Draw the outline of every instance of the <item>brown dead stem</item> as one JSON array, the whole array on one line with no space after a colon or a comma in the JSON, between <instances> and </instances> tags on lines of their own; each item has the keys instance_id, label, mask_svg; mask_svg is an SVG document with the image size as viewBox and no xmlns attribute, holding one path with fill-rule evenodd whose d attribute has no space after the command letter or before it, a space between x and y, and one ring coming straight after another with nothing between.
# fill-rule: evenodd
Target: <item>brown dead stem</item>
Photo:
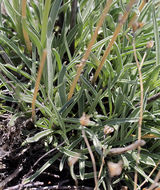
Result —
<instances>
[{"instance_id":1,"label":"brown dead stem","mask_svg":"<svg viewBox=\"0 0 160 190\"><path fill-rule=\"evenodd\" d=\"M105 162L105 158L104 153L105 155L105 149L103 149L103 154L100 168L98 176L98 181L100 179L103 169Z\"/></svg>"},{"instance_id":2,"label":"brown dead stem","mask_svg":"<svg viewBox=\"0 0 160 190\"><path fill-rule=\"evenodd\" d=\"M82 126L82 133L83 137L88 149L92 162L94 173L95 188L94 190L98 190L98 185L97 172L95 159L91 148L89 142L85 133L84 126Z\"/></svg>"},{"instance_id":3,"label":"brown dead stem","mask_svg":"<svg viewBox=\"0 0 160 190\"><path fill-rule=\"evenodd\" d=\"M154 183L150 186L148 190L153 190L154 188L159 187L160 183L159 185L158 183L160 179L160 170L159 170L154 180ZM160 188L158 188L158 189L159 189Z\"/></svg>"},{"instance_id":4,"label":"brown dead stem","mask_svg":"<svg viewBox=\"0 0 160 190\"><path fill-rule=\"evenodd\" d=\"M41 77L44 65L46 60L47 52L46 50L43 50L43 52L40 64L38 73L35 86L33 98L32 103L32 117L33 121L35 117L35 104L36 100L39 87Z\"/></svg>"},{"instance_id":5,"label":"brown dead stem","mask_svg":"<svg viewBox=\"0 0 160 190\"><path fill-rule=\"evenodd\" d=\"M98 185L97 172L95 159L90 145L85 132L84 127L89 125L90 121L90 116L89 116L84 113L83 113L82 117L80 119L80 123L82 127L82 135L87 146L88 151L90 155L92 161L94 176L95 186L94 190L98 190Z\"/></svg>"},{"instance_id":6,"label":"brown dead stem","mask_svg":"<svg viewBox=\"0 0 160 190\"><path fill-rule=\"evenodd\" d=\"M152 170L148 176L144 181L143 181L139 187L139 188L135 189L137 190L142 187L144 184L148 182L148 179L147 178L150 178L151 176L157 168L160 163L160 160Z\"/></svg>"},{"instance_id":7,"label":"brown dead stem","mask_svg":"<svg viewBox=\"0 0 160 190\"><path fill-rule=\"evenodd\" d=\"M96 81L99 74L106 60L107 56L108 56L113 45L116 40L119 33L123 24L124 24L128 17L130 11L132 7L136 0L131 0L128 5L127 4L126 10L123 16L119 22L116 28L112 38L109 44L108 45L107 49L105 51L99 66L97 69L93 79L92 82L93 84Z\"/></svg>"},{"instance_id":8,"label":"brown dead stem","mask_svg":"<svg viewBox=\"0 0 160 190\"><path fill-rule=\"evenodd\" d=\"M31 54L32 51L32 47L31 44L27 31L25 29L23 22L22 23L22 27L24 39L28 50ZM26 18L26 6L27 0L22 0L22 20L25 20Z\"/></svg>"},{"instance_id":9,"label":"brown dead stem","mask_svg":"<svg viewBox=\"0 0 160 190\"><path fill-rule=\"evenodd\" d=\"M145 145L145 141L143 140L138 140L136 141L130 145L126 146L127 147L118 148L114 148L110 149L109 153L107 154L111 155L115 155L122 154L128 151L136 149L137 147L144 146Z\"/></svg>"},{"instance_id":10,"label":"brown dead stem","mask_svg":"<svg viewBox=\"0 0 160 190\"><path fill-rule=\"evenodd\" d=\"M137 18L137 14L135 12L134 14L128 25L128 26L130 29ZM140 13L141 11L148 1L146 0L142 0L142 1L138 9L139 11Z\"/></svg>"},{"instance_id":11,"label":"brown dead stem","mask_svg":"<svg viewBox=\"0 0 160 190\"><path fill-rule=\"evenodd\" d=\"M72 85L71 83L70 90L68 96L68 100L71 99L72 95L73 97L74 90L76 86L77 82L84 67L87 59L88 59L90 53L93 45L97 37L98 33L98 32L104 21L106 15L109 10L110 7L112 3L112 0L108 0L106 4L102 14L98 23L97 24L95 31L91 39L89 44L88 45L87 49L85 53L77 70L77 73L74 79Z\"/></svg>"}]
</instances>

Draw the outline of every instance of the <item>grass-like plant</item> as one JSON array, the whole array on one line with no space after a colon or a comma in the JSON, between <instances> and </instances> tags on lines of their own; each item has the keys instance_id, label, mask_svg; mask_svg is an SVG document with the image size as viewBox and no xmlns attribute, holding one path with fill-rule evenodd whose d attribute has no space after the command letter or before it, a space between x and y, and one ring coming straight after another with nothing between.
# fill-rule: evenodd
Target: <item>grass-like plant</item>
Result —
<instances>
[{"instance_id":1,"label":"grass-like plant","mask_svg":"<svg viewBox=\"0 0 160 190\"><path fill-rule=\"evenodd\" d=\"M34 143L43 143L46 151L26 175L21 184L24 186L43 174L49 167L55 163L56 170L63 171L67 167L76 183L77 187L89 180L95 182L90 185L96 189L114 189L126 186L130 189L138 189L156 186L160 168L159 163L160 131L159 127L160 123L159 115L160 109L159 91L160 81L159 75L160 63L160 44L159 40L160 16L158 0L154 1L138 1L136 5L134 0L128 1L105 1L89 0L77 1L76 11L71 11L71 0L51 0L43 1L29 0L23 8L22 4L27 2L18 0L13 1L3 0L5 11L0 13L0 25L1 29L0 38L0 100L0 115L9 114L11 119L10 125L14 125L14 121L20 117L34 118L34 128L24 133L25 140L23 146ZM91 117L88 124L83 126L79 121L84 112ZM70 26L73 12L77 14L75 25ZM119 167L119 176L108 165ZM68 159L77 161L66 167ZM135 23L144 23L140 27L132 28ZM153 47L147 48L151 40ZM74 41L74 52L70 49ZM51 157L47 157L51 152L55 154ZM135 170L138 176L134 178ZM28 44L33 44L29 48ZM38 161L43 159L43 163Z\"/></svg>"}]
</instances>

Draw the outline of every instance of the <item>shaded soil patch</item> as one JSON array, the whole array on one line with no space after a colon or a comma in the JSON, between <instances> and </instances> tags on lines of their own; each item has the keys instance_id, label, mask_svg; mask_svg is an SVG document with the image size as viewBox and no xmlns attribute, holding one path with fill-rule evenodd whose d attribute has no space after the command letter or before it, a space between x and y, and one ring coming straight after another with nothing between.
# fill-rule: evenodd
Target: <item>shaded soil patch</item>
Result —
<instances>
[{"instance_id":1,"label":"shaded soil patch","mask_svg":"<svg viewBox=\"0 0 160 190\"><path fill-rule=\"evenodd\" d=\"M38 189L36 190L45 189L76 189L75 183L70 174L69 166L66 163L62 172L59 171L59 166L60 160L57 159L52 165L38 176L34 182L29 182L28 184L22 185L22 181L29 176L32 175L40 168L51 158L57 153L56 149L52 152L43 157L46 152L43 140L39 141L38 143L34 143L23 146L22 145L27 136L33 135L41 130L39 128L35 128L32 122L28 119L24 117L20 117L16 119L12 124L11 122L11 115L7 114L0 117L0 189L12 190L17 189ZM94 181L92 180L85 180L80 182L78 189L92 190L94 185ZM38 163L33 167L36 162ZM42 158L40 161L39 158ZM36 161L39 160L39 162Z\"/></svg>"}]
</instances>

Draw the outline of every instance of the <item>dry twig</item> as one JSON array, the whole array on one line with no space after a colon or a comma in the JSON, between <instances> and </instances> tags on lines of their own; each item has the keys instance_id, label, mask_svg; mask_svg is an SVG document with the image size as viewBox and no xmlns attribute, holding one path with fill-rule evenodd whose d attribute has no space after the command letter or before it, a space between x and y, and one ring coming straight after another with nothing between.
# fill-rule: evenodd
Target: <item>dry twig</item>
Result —
<instances>
[{"instance_id":1,"label":"dry twig","mask_svg":"<svg viewBox=\"0 0 160 190\"><path fill-rule=\"evenodd\" d=\"M37 181L37 185L35 184L34 183L32 187L32 184L28 184L28 187L27 184L22 187L33 190L76 190L76 187L74 186L63 186L59 187L59 185L53 185L41 187L37 187L36 186L38 186L38 182ZM78 190L84 190L82 189L87 190L93 190L93 188L89 187L85 187L81 186L83 187L78 187ZM17 190L20 186L14 186L13 187L5 189L3 190ZM40 183L39 181L39 186L40 186L41 181ZM19 187L17 188L15 187Z\"/></svg>"},{"instance_id":2,"label":"dry twig","mask_svg":"<svg viewBox=\"0 0 160 190\"><path fill-rule=\"evenodd\" d=\"M128 151L136 149L137 147L144 146L145 145L145 141L143 140L138 140L136 141L130 145L126 146L127 147L117 148L112 148L109 152L109 153L107 154L112 155L122 154Z\"/></svg>"},{"instance_id":3,"label":"dry twig","mask_svg":"<svg viewBox=\"0 0 160 190\"><path fill-rule=\"evenodd\" d=\"M17 190L21 188L28 188L26 189L36 187L37 186L41 186L45 184L42 182L33 182L31 183L25 184L23 185L21 184L10 187L9 187L3 190Z\"/></svg>"},{"instance_id":4,"label":"dry twig","mask_svg":"<svg viewBox=\"0 0 160 190\"><path fill-rule=\"evenodd\" d=\"M2 188L8 184L6 183L8 183L16 177L17 177L18 174L22 171L23 167L22 165L19 165L15 171L10 175L7 177L1 182L0 183L0 188Z\"/></svg>"}]
</instances>

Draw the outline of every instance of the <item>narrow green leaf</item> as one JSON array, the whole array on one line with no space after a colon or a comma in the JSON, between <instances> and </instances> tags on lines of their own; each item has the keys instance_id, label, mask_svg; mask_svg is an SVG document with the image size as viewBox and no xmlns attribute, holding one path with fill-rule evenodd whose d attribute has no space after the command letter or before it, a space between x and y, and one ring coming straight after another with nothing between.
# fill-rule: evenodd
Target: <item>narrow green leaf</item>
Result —
<instances>
[{"instance_id":1,"label":"narrow green leaf","mask_svg":"<svg viewBox=\"0 0 160 190\"><path fill-rule=\"evenodd\" d=\"M112 125L116 125L117 123L117 125L125 123L134 123L139 121L139 118L114 118L116 119L111 119L103 122L103 125L107 125L105 124Z\"/></svg>"},{"instance_id":2,"label":"narrow green leaf","mask_svg":"<svg viewBox=\"0 0 160 190\"><path fill-rule=\"evenodd\" d=\"M155 166L156 165L153 159L149 156L149 152L148 151L148 155L144 154L141 153L140 156L140 162L141 162L149 166Z\"/></svg>"},{"instance_id":3,"label":"narrow green leaf","mask_svg":"<svg viewBox=\"0 0 160 190\"><path fill-rule=\"evenodd\" d=\"M32 28L31 26L30 28L30 25L26 23L26 19L22 19L22 23L30 38L32 42L33 44L34 42L34 44L38 50L39 57L40 56L41 56L42 49L42 45L39 38Z\"/></svg>"},{"instance_id":4,"label":"narrow green leaf","mask_svg":"<svg viewBox=\"0 0 160 190\"><path fill-rule=\"evenodd\" d=\"M47 0L46 2L45 0L45 5L43 13L42 27L41 32L41 40L42 48L45 48L46 46L47 32L48 21L48 17L51 6L51 0Z\"/></svg>"},{"instance_id":5,"label":"narrow green leaf","mask_svg":"<svg viewBox=\"0 0 160 190\"><path fill-rule=\"evenodd\" d=\"M29 69L31 66L31 61L26 57L28 56L26 56L20 52L17 46L18 45L15 45L13 41L10 39L9 39L4 35L0 34L0 42L4 43L10 47L24 62L27 66Z\"/></svg>"},{"instance_id":6,"label":"narrow green leaf","mask_svg":"<svg viewBox=\"0 0 160 190\"><path fill-rule=\"evenodd\" d=\"M50 97L49 98L50 103L52 106L52 108L58 122L60 127L61 127L63 133L63 137L65 141L66 140L68 144L68 137L66 135L66 128L61 116L57 110L56 106L55 106Z\"/></svg>"},{"instance_id":7,"label":"narrow green leaf","mask_svg":"<svg viewBox=\"0 0 160 190\"><path fill-rule=\"evenodd\" d=\"M41 132L37 133L36 134L35 136L27 138L23 143L22 145L24 146L25 144L30 143L38 142L40 139L45 137L51 134L52 132L53 134L53 130L49 129L47 130L45 130Z\"/></svg>"},{"instance_id":8,"label":"narrow green leaf","mask_svg":"<svg viewBox=\"0 0 160 190\"><path fill-rule=\"evenodd\" d=\"M62 64L61 59L59 54L55 48L52 48L52 51L55 57L57 62L58 69L60 72L62 68Z\"/></svg>"},{"instance_id":9,"label":"narrow green leaf","mask_svg":"<svg viewBox=\"0 0 160 190\"><path fill-rule=\"evenodd\" d=\"M92 103L88 114L90 114L94 112L94 110L96 107L99 101L99 98L102 93L102 90L100 90L96 95L93 102Z\"/></svg>"},{"instance_id":10,"label":"narrow green leaf","mask_svg":"<svg viewBox=\"0 0 160 190\"><path fill-rule=\"evenodd\" d=\"M80 179L83 180L84 180L85 170L85 160L80 159L79 162L79 167ZM85 145L83 142L81 145L81 146L82 151L85 147Z\"/></svg>"},{"instance_id":11,"label":"narrow green leaf","mask_svg":"<svg viewBox=\"0 0 160 190\"><path fill-rule=\"evenodd\" d=\"M62 0L57 0L59 1L54 1L52 4L52 5L49 17L48 28L48 35L46 36L51 36L53 31L56 19L59 11Z\"/></svg>"},{"instance_id":12,"label":"narrow green leaf","mask_svg":"<svg viewBox=\"0 0 160 190\"><path fill-rule=\"evenodd\" d=\"M66 93L65 80L66 67L64 64L59 74L58 81L58 85L60 85L60 87L59 87L58 91L59 89L59 94L61 101L62 107L67 101L67 97ZM62 84L61 86L60 83L61 84Z\"/></svg>"},{"instance_id":13,"label":"narrow green leaf","mask_svg":"<svg viewBox=\"0 0 160 190\"><path fill-rule=\"evenodd\" d=\"M53 95L53 81L54 75L53 66L52 55L51 46L52 48L52 43L54 36L54 35L47 37L47 70L48 84L47 82L48 86L48 94L52 99Z\"/></svg>"}]
</instances>

